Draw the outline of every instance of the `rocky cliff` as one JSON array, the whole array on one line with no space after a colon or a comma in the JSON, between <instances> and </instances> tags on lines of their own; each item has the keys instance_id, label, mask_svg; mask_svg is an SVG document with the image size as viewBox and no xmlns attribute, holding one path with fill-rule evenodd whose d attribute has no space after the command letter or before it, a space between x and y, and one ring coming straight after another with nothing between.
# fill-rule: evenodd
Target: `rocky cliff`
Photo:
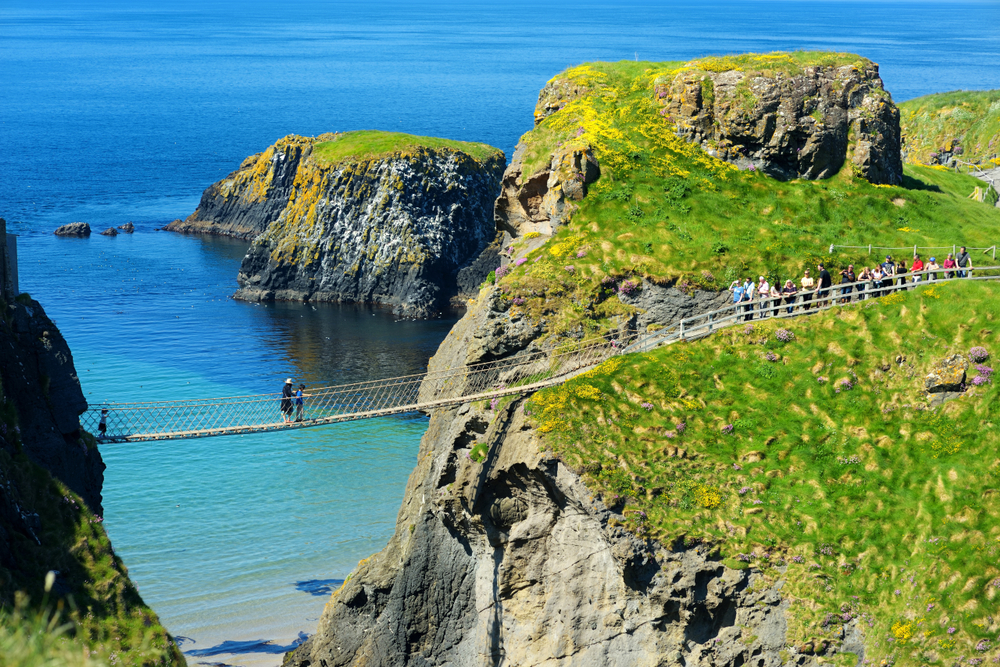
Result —
<instances>
[{"instance_id":1,"label":"rocky cliff","mask_svg":"<svg viewBox=\"0 0 1000 667\"><path fill-rule=\"evenodd\" d=\"M536 432L527 427L521 407L516 402L494 413L471 406L433 413L398 519L396 533L385 550L364 561L326 606L316 634L286 658L285 665L524 665L753 665L816 664L815 656L788 655L780 584L769 583L753 572L725 567L709 548L696 545L663 545L634 535L624 528L625 517L604 507L583 484L577 474L541 446ZM469 457L476 443L486 443L489 452L481 463Z\"/></svg>"},{"instance_id":2,"label":"rocky cliff","mask_svg":"<svg viewBox=\"0 0 1000 667\"><path fill-rule=\"evenodd\" d=\"M761 60L717 59L690 62L680 73L657 81L656 94L663 104L663 114L676 124L678 133L701 145L709 154L746 168L752 167L780 180L830 178L847 162L857 174L872 183L899 185L902 181L899 112L882 84L877 65L863 58L849 64L807 65L790 69L770 69L776 60L762 55Z\"/></svg>"},{"instance_id":3,"label":"rocky cliff","mask_svg":"<svg viewBox=\"0 0 1000 667\"><path fill-rule=\"evenodd\" d=\"M391 306L398 315L426 318L447 305L452 297L475 290L493 267L475 261L495 238L492 210L505 162L502 152L479 144L467 144L384 133L349 133L315 138L286 137L260 155L248 158L237 172L207 190L198 209L186 222L169 225L170 230L220 233L255 239L239 271L237 298L254 301L281 300L361 302ZM385 147L384 137L404 137ZM364 146L361 136L375 148Z\"/></svg>"}]
</instances>

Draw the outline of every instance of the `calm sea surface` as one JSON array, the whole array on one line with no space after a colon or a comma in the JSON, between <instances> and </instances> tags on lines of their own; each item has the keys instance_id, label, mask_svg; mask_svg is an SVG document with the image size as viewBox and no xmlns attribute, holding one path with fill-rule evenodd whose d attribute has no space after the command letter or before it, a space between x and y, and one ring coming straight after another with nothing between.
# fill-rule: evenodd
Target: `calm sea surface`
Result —
<instances>
[{"instance_id":1,"label":"calm sea surface","mask_svg":"<svg viewBox=\"0 0 1000 667\"><path fill-rule=\"evenodd\" d=\"M1000 88L1000 2L847 2L843 1L706 3L478 2L172 2L28 2L8 0L0 8L0 212L19 236L21 288L40 300L63 331L73 350L87 399L120 400L219 396L277 390L286 375L314 385L402 374L421 370L452 322L396 322L384 312L355 307L244 304L230 300L245 243L157 233L153 229L193 211L202 190L284 135L375 128L487 142L511 153L519 136L530 128L537 91L558 70L588 60L682 60L708 54L799 49L857 51L881 64L882 79L897 101L944 90ZM289 433L156 444L104 446L106 526L144 596L174 633L182 636L191 662L273 665L301 633L311 633L329 593L359 560L382 548L391 532L426 419L405 416ZM50 234L60 224L79 220L98 230L132 220L138 231L132 236L57 239Z\"/></svg>"}]
</instances>

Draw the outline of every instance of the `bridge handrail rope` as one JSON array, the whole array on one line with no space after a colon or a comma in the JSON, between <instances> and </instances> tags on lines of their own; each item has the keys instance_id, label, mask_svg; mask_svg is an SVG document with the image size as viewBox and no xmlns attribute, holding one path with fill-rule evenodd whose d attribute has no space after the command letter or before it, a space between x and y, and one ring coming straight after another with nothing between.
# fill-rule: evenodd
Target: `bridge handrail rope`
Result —
<instances>
[{"instance_id":1,"label":"bridge handrail rope","mask_svg":"<svg viewBox=\"0 0 1000 667\"><path fill-rule=\"evenodd\" d=\"M100 442L150 441L269 431L319 425L424 410L532 391L557 384L618 354L647 351L666 344L701 337L748 319L792 318L838 307L842 288L851 286L853 299L871 299L920 286L962 280L1000 280L1000 265L971 269L969 277L944 277L959 270L905 273L892 276L891 285L868 285L864 291L852 291L859 283L831 286L824 297L820 289L797 293L790 304L785 296L747 301L679 320L653 332L610 333L599 339L566 343L552 348L523 351L506 358L393 378L308 389L303 422L283 422L279 408L282 397L275 393L218 398L94 404L81 416L81 426L92 433L97 433L102 409L107 409L107 432ZM918 276L925 282L912 282Z\"/></svg>"}]
</instances>

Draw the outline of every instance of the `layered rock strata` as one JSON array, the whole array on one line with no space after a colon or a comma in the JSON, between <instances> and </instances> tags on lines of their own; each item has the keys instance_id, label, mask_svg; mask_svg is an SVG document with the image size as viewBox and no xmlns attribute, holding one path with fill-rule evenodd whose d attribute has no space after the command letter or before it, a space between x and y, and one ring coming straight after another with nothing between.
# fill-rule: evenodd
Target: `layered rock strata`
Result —
<instances>
[{"instance_id":1,"label":"layered rock strata","mask_svg":"<svg viewBox=\"0 0 1000 667\"><path fill-rule=\"evenodd\" d=\"M663 114L676 124L678 133L701 145L708 153L746 168L752 167L780 180L827 178L837 173L846 162L850 164L856 174L875 184L901 184L903 175L902 167L899 111L881 82L877 65L862 58L857 65L804 67L796 74L750 72L733 69L718 72L701 70L696 61L671 78L657 82L655 92L663 107Z\"/></svg>"}]
</instances>

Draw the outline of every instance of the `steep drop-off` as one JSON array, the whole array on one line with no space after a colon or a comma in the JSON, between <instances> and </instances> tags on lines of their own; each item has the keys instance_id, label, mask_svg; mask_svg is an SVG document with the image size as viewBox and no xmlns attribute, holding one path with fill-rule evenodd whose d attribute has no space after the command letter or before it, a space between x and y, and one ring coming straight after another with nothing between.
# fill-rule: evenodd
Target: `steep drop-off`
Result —
<instances>
[{"instance_id":1,"label":"steep drop-off","mask_svg":"<svg viewBox=\"0 0 1000 667\"><path fill-rule=\"evenodd\" d=\"M102 660L129 665L184 665L184 660L175 643L140 597L123 564L114 552L102 525L101 491L105 466L92 436L80 430L79 414L87 408L67 343L37 302L23 295L1 306L5 317L0 322L0 477L0 608L7 612L16 606L17 592L28 595L22 614L39 608L45 596L43 588L47 572L58 573L48 599L58 603L74 626L78 653L85 647Z\"/></svg>"},{"instance_id":2,"label":"steep drop-off","mask_svg":"<svg viewBox=\"0 0 1000 667\"><path fill-rule=\"evenodd\" d=\"M1000 152L1000 90L984 91L957 91L928 95L899 104L904 158L909 163L951 165L956 160L971 163L985 163L986 168L1000 166L1000 160L995 160Z\"/></svg>"},{"instance_id":3,"label":"steep drop-off","mask_svg":"<svg viewBox=\"0 0 1000 667\"><path fill-rule=\"evenodd\" d=\"M913 333L924 324L921 302L900 297L865 313L874 335L899 347L899 360L870 345L867 331L846 355L845 333L859 320L856 310L816 317L807 330L817 339L795 360L797 375L784 374L773 328L740 327L725 335L647 355L619 358L562 386L527 398L434 411L388 547L361 563L326 606L316 634L286 658L286 665L332 667L336 665L754 665L864 664L869 659L935 662L958 653L943 626L914 652L894 651L925 631L919 611L947 605L913 593L903 552L937 536L937 522L886 557L864 552L866 535L890 522L885 497L897 511L942 516L920 493L948 495L947 521L976 521L977 535L953 533L997 555L985 514L950 502L967 476L927 479L908 472L898 494L891 485L911 454L904 448L934 440L918 430L931 415L919 376L930 360L906 361L921 350L994 341L989 304L977 301L963 324L935 326L933 340ZM729 298L722 290L733 278L795 276L815 262L848 263L853 255L829 256L829 244L926 234L988 239L1000 223L995 211L955 194L972 179L929 169L907 169L906 187L868 182L898 178L898 136L860 138L854 133L884 122L890 135L895 111L866 60L838 54L775 54L740 57L697 68L703 74L734 72L743 58L773 76L745 76L746 104L765 127L807 102L799 93L815 84L831 122L775 134L753 146L755 163L745 163L690 133L668 110L671 83L692 75L693 63L591 63L558 75L540 94L534 129L521 138L497 204L497 228L506 234L501 265L428 364L432 370L509 357L549 346L654 330L665 322L719 307ZM963 651L977 623L996 627L975 610L998 595L989 573L947 572L947 585L976 589L934 622L963 618ZM837 406L861 409L874 424L897 431L907 444L894 450ZM857 383L849 369L864 369L882 394L863 405L841 380ZM991 416L978 417L992 393L959 398L973 431L992 426ZM781 450L807 458L817 446L818 471L780 457ZM791 140L812 148L804 160L784 161ZM871 521L841 499L858 496L879 519ZM883 448L877 472L860 472L873 448ZM880 565L859 577L859 551ZM842 98L834 81L854 81L859 90ZM838 526L829 536L816 530L834 512ZM766 95L759 78L774 79L776 100ZM781 500L769 495L770 486L796 492ZM420 398L432 399L438 387L425 381ZM710 113L733 114L731 98ZM982 464L995 478L997 464L987 457ZM691 365L687 353L697 350L703 363ZM870 592L851 587L855 581L873 584ZM851 119L867 107L874 119Z\"/></svg>"},{"instance_id":4,"label":"steep drop-off","mask_svg":"<svg viewBox=\"0 0 1000 667\"><path fill-rule=\"evenodd\" d=\"M173 223L167 228L176 231L219 233L255 239L240 268L237 298L255 301L278 300L361 302L391 306L398 315L428 317L447 305L454 296L474 290L493 267L475 261L495 238L492 210L505 162L502 152L486 146L387 133L366 132L321 136L316 139L287 136L262 154L248 158L237 172L206 190L198 210L186 221Z\"/></svg>"}]
</instances>

